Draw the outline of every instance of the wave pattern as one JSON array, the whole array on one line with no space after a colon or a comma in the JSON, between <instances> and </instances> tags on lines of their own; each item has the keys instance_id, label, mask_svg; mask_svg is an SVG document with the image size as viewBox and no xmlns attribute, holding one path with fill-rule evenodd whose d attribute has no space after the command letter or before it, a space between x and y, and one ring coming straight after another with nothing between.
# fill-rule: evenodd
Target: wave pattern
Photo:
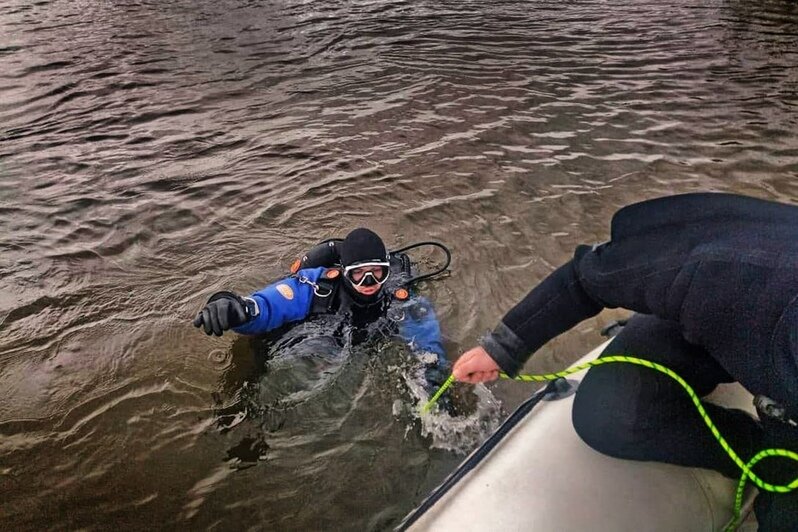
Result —
<instances>
[{"instance_id":1,"label":"wave pattern","mask_svg":"<svg viewBox=\"0 0 798 532\"><path fill-rule=\"evenodd\" d=\"M16 528L176 528L382 529L391 527L460 459L436 447L393 400L411 401L401 355L394 365L331 364L347 383L324 393L324 406L280 413L252 389L268 384L249 342L206 338L187 324L206 296L217 289L252 290L284 273L292 258L316 241L368 224L396 247L423 238L447 242L455 256L451 276L421 287L437 303L452 359L498 320L531 286L568 257L576 243L605 240L608 218L618 206L662 194L700 190L732 191L791 202L798 193L798 6L788 2L635 2L306 0L65 2L9 0L0 7L0 391L0 484L4 501L3 524ZM559 367L596 343L604 314L546 347L534 363ZM492 391L510 406L529 390L497 384Z\"/></svg>"}]
</instances>

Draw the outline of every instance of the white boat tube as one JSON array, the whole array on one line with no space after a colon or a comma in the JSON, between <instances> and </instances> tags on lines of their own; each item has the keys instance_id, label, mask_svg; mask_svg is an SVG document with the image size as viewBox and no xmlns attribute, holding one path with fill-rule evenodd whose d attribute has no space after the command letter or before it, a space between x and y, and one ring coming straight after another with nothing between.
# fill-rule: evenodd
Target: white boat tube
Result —
<instances>
[{"instance_id":1,"label":"white boat tube","mask_svg":"<svg viewBox=\"0 0 798 532\"><path fill-rule=\"evenodd\" d=\"M572 395L558 400L542 401L531 409L526 402L417 509L406 517L398 529L416 531L585 531L610 532L667 531L702 532L722 530L732 518L736 482L712 471L651 462L620 460L603 455L589 448L574 431L571 421ZM754 412L751 395L737 384L719 386L708 399L713 402ZM602 344L578 362L595 359L607 344ZM584 373L573 376L578 382Z\"/></svg>"}]
</instances>

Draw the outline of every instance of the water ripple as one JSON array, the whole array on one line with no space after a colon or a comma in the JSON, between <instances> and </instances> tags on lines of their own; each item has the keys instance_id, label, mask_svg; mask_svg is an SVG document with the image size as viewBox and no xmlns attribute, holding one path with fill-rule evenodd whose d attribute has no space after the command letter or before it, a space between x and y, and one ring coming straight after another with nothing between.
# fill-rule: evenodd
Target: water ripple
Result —
<instances>
[{"instance_id":1,"label":"water ripple","mask_svg":"<svg viewBox=\"0 0 798 532\"><path fill-rule=\"evenodd\" d=\"M609 217L621 205L663 194L700 190L732 191L794 203L798 190L798 7L788 2L630 2L324 1L24 2L15 0L0 5L0 392L1 482L11 484L1 523L20 529L141 527L143 514L152 526L210 528L229 521L250 528L388 529L458 460L441 451L440 435L395 422L391 412L402 394L398 376L382 366L334 366L340 381L320 378L317 399L261 419L242 406L253 385L266 394L290 385L299 374L270 383L253 344L205 337L188 323L210 292L228 287L246 293L287 272L288 263L317 241L368 224L394 248L421 239L442 240L455 254L451 276L420 288L437 304L451 358L470 345L540 279L570 256L576 243L604 241ZM562 364L597 343L603 315L543 350L537 359ZM491 391L510 406L527 392L499 385Z\"/></svg>"}]
</instances>

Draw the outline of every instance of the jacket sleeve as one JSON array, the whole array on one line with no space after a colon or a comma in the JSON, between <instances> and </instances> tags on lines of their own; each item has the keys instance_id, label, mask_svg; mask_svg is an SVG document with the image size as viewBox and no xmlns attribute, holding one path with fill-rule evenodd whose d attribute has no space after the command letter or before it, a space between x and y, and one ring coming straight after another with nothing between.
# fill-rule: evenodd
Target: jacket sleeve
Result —
<instances>
[{"instance_id":1,"label":"jacket sleeve","mask_svg":"<svg viewBox=\"0 0 798 532\"><path fill-rule=\"evenodd\" d=\"M748 240L740 242L720 232L689 225L677 225L668 229L635 236L621 236L601 246L578 246L573 259L553 272L502 318L495 330L480 341L483 346L505 372L515 376L532 353L548 341L582 321L599 313L602 309L619 307L678 323L685 339L707 349L732 364L746 364L741 359L768 346L779 318L797 292L798 276L779 255L754 249L759 233L750 232Z\"/></svg>"},{"instance_id":2,"label":"jacket sleeve","mask_svg":"<svg viewBox=\"0 0 798 532\"><path fill-rule=\"evenodd\" d=\"M619 307L679 322L681 308L699 262L700 250L716 236L708 228L708 224L692 220L683 212L693 212L697 209L676 209L684 200L665 200L633 205L620 210L612 219L610 241L596 246L579 246L571 260L553 272L537 286L518 304L505 315L494 331L481 340L483 346L505 372L515 376L532 353L548 341L582 321L599 313L602 309Z\"/></svg>"},{"instance_id":3,"label":"jacket sleeve","mask_svg":"<svg viewBox=\"0 0 798 532\"><path fill-rule=\"evenodd\" d=\"M263 334L290 322L303 320L309 315L314 295L313 287L309 284L299 280L306 279L315 283L323 273L325 268L302 269L294 276L280 280L256 292L250 296L257 304L259 313L256 317L247 323L233 329L235 332L246 335L256 335Z\"/></svg>"},{"instance_id":4,"label":"jacket sleeve","mask_svg":"<svg viewBox=\"0 0 798 532\"><path fill-rule=\"evenodd\" d=\"M415 353L434 353L437 357L439 367L448 364L443 346L441 330L435 311L430 301L424 297L416 297L403 304L404 317L399 323L399 333Z\"/></svg>"},{"instance_id":5,"label":"jacket sleeve","mask_svg":"<svg viewBox=\"0 0 798 532\"><path fill-rule=\"evenodd\" d=\"M505 315L492 332L481 339L480 343L496 362L502 370L512 376L516 375L531 354L551 339L566 331L581 321L599 313L603 307L602 303L585 290L579 278L575 261L572 260L557 269L532 290L528 295Z\"/></svg>"}]
</instances>

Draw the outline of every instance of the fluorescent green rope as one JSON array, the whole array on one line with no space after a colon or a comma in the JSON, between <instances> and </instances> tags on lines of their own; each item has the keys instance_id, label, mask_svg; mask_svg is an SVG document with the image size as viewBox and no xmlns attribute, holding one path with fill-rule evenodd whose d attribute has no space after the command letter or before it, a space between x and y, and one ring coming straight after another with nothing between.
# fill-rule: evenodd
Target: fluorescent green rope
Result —
<instances>
[{"instance_id":1,"label":"fluorescent green rope","mask_svg":"<svg viewBox=\"0 0 798 532\"><path fill-rule=\"evenodd\" d=\"M519 375L513 379L530 382L544 382L562 378L595 366L611 363L628 363L643 366L661 372L675 380L687 393L704 421L720 445L728 455L742 471L735 499L734 518L725 530L732 530L736 527L740 517L744 487L748 479L762 490L778 493L788 493L798 488L798 477L787 485L777 485L765 482L752 471L752 467L763 458L773 456L778 456L798 461L798 453L784 449L767 449L760 452L746 464L731 447L719 431L710 418L701 402L700 398L689 384L680 376L672 370L660 364L639 358L620 355L602 357L567 369L560 372L536 375ZM422 408L422 413L426 413L452 384L455 376L450 375L440 388ZM502 378L511 378L504 373L499 373Z\"/></svg>"},{"instance_id":2,"label":"fluorescent green rope","mask_svg":"<svg viewBox=\"0 0 798 532\"><path fill-rule=\"evenodd\" d=\"M454 376L452 373L446 380L427 403L426 403L422 409L422 413L426 413L437 401L444 392L451 386L454 381Z\"/></svg>"}]
</instances>

